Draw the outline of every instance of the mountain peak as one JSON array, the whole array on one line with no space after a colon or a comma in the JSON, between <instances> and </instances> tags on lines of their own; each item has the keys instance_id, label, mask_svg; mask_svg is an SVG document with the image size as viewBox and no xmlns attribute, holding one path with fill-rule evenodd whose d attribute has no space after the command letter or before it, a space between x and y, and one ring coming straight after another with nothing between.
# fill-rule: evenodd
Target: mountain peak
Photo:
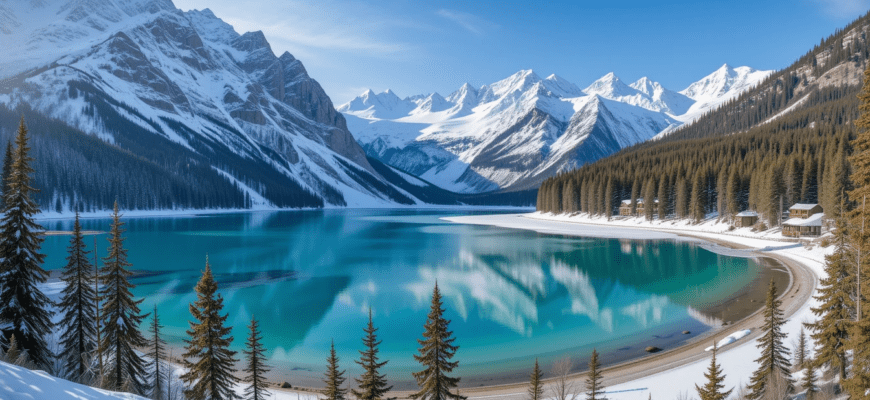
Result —
<instances>
[{"instance_id":1,"label":"mountain peak","mask_svg":"<svg viewBox=\"0 0 870 400\"><path fill-rule=\"evenodd\" d=\"M637 91L626 85L611 71L594 82L582 91L591 95L596 94L606 98L611 98L634 95Z\"/></svg>"}]
</instances>

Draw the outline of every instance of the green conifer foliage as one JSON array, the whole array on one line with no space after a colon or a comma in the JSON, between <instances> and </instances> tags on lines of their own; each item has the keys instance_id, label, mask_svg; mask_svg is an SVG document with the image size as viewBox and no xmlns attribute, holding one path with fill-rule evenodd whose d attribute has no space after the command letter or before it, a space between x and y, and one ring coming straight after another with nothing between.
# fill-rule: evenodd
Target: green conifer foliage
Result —
<instances>
[{"instance_id":1,"label":"green conifer foliage","mask_svg":"<svg viewBox=\"0 0 870 400\"><path fill-rule=\"evenodd\" d=\"M852 350L852 365L851 376L842 382L845 390L855 398L863 398L866 388L870 387L870 239L870 212L866 211L863 203L865 198L870 198L870 63L864 73L863 89L859 95L859 119L854 123L859 132L851 144L855 151L850 159L852 166L851 178L854 188L849 194L850 199L857 204L853 212L851 236L852 242L861 256L860 274L860 283L861 291L858 295L856 308L860 307L861 311L849 332L847 350ZM860 228L867 225L867 229Z\"/></svg>"},{"instance_id":2,"label":"green conifer foliage","mask_svg":"<svg viewBox=\"0 0 870 400\"><path fill-rule=\"evenodd\" d=\"M528 391L528 400L543 400L544 398L543 373L539 366L537 358L535 361L535 365L530 377L530 381Z\"/></svg>"},{"instance_id":3,"label":"green conifer foliage","mask_svg":"<svg viewBox=\"0 0 870 400\"><path fill-rule=\"evenodd\" d=\"M848 227L844 209L845 204L842 200L837 212L836 227L834 234L834 253L826 257L825 270L827 276L821 280L816 299L820 304L811 311L819 318L814 322L807 325L817 346L815 359L819 366L824 365L838 368L841 381L845 381L848 363L846 352L846 345L849 339L849 328L854 316L855 303L852 296L855 285L855 277L852 273L853 257L850 248Z\"/></svg>"},{"instance_id":4,"label":"green conifer foliage","mask_svg":"<svg viewBox=\"0 0 870 400\"><path fill-rule=\"evenodd\" d=\"M78 213L76 213L72 235L68 249L67 264L63 270L61 278L65 284L59 305L60 313L63 317L60 323L61 334L60 339L61 355L64 367L70 380L81 382L89 382L91 378L89 374L91 367L87 361L96 348L96 318L94 305L96 300L96 289L94 284L93 267L90 262L83 236Z\"/></svg>"},{"instance_id":5,"label":"green conifer foliage","mask_svg":"<svg viewBox=\"0 0 870 400\"><path fill-rule=\"evenodd\" d=\"M449 377L447 374L452 372L458 365L458 361L451 361L459 347L452 344L455 340L449 328L450 321L443 317L442 301L437 282L433 292L430 312L426 322L422 340L418 340L420 345L419 354L413 357L426 369L422 371L413 373L420 389L419 391L411 395L411 399L430 400L445 400L449 399L462 400L467 398L451 391L451 389L456 388L460 380L460 377Z\"/></svg>"},{"instance_id":6,"label":"green conifer foliage","mask_svg":"<svg viewBox=\"0 0 870 400\"><path fill-rule=\"evenodd\" d=\"M723 383L725 376L721 367L716 360L717 351L718 349L715 342L714 343L711 362L707 372L704 375L708 382L702 387L696 386L696 390L701 400L726 400L733 390L733 388L726 391L722 391L725 387Z\"/></svg>"},{"instance_id":7,"label":"green conifer foliage","mask_svg":"<svg viewBox=\"0 0 870 400\"><path fill-rule=\"evenodd\" d=\"M603 378L601 370L601 364L599 358L599 353L594 349L588 365L589 369L587 374L586 383L586 396L587 400L607 400L604 395L605 389L603 385Z\"/></svg>"},{"instance_id":8,"label":"green conifer foliage","mask_svg":"<svg viewBox=\"0 0 870 400\"><path fill-rule=\"evenodd\" d=\"M330 353L327 360L328 365L324 381L326 387L323 392L327 400L345 400L346 398L347 390L342 387L347 378L344 375L346 371L341 371L339 368L339 359L336 354L333 341L330 348Z\"/></svg>"},{"instance_id":9,"label":"green conifer foliage","mask_svg":"<svg viewBox=\"0 0 870 400\"><path fill-rule=\"evenodd\" d=\"M191 329L187 331L187 336L183 365L189 370L180 377L188 385L188 389L184 391L185 397L190 400L235 399L234 387L239 380L234 376L235 351L228 350L232 342L231 328L224 325L228 315L221 315L223 307L223 297L217 293L218 286L214 279L208 259L206 259L206 266L201 278L195 287L197 299L188 307L195 321L190 322Z\"/></svg>"},{"instance_id":10,"label":"green conifer foliage","mask_svg":"<svg viewBox=\"0 0 870 400\"><path fill-rule=\"evenodd\" d=\"M4 195L9 191L9 185L11 178L12 170L12 166L14 159L14 149L11 141L8 141L5 152L2 170L2 176L0 176L0 190L1 188ZM5 196L0 196L0 209L5 206Z\"/></svg>"},{"instance_id":11,"label":"green conifer foliage","mask_svg":"<svg viewBox=\"0 0 870 400\"><path fill-rule=\"evenodd\" d=\"M764 312L763 334L757 346L761 351L761 357L755 361L759 363L759 369L754 372L751 378L749 387L751 400L760 400L764 397L772 379L781 377L787 386L787 393L793 392L793 383L790 377L790 370L791 366L788 355L788 350L783 344L786 334L782 331L782 327L786 321L781 310L782 301L777 298L777 289L775 283L771 280L767 296Z\"/></svg>"},{"instance_id":12,"label":"green conifer foliage","mask_svg":"<svg viewBox=\"0 0 870 400\"><path fill-rule=\"evenodd\" d=\"M354 396L360 400L381 400L386 398L385 396L392 388L388 383L385 376L379 372L382 367L386 365L387 361L380 362L378 358L379 346L381 342L376 337L377 328L374 327L372 319L372 313L369 309L369 319L366 328L364 329L365 335L363 339L365 350L360 351L360 360L356 361L364 370L363 376L356 380L360 390L351 390Z\"/></svg>"},{"instance_id":13,"label":"green conifer foliage","mask_svg":"<svg viewBox=\"0 0 870 400\"><path fill-rule=\"evenodd\" d=\"M817 385L817 374L816 367L817 361L810 359L806 360L806 370L802 381L802 385L806 391L806 400L813 400L815 393L818 393L819 389Z\"/></svg>"},{"instance_id":14,"label":"green conifer foliage","mask_svg":"<svg viewBox=\"0 0 870 400\"><path fill-rule=\"evenodd\" d=\"M795 354L795 365L798 369L802 369L806 366L807 356L807 337L804 328L802 327L799 334L798 341L798 345Z\"/></svg>"},{"instance_id":15,"label":"green conifer foliage","mask_svg":"<svg viewBox=\"0 0 870 400\"><path fill-rule=\"evenodd\" d=\"M150 360L150 377L149 381L151 387L150 398L154 400L163 400L167 398L168 390L166 381L171 378L170 372L164 368L161 369L162 360L166 357L165 342L160 335L160 331L163 327L160 323L157 307L155 304L149 329L150 339L147 355Z\"/></svg>"},{"instance_id":16,"label":"green conifer foliage","mask_svg":"<svg viewBox=\"0 0 870 400\"><path fill-rule=\"evenodd\" d=\"M248 327L250 332L246 343L246 348L243 352L245 356L246 365L243 371L247 374L243 381L249 384L245 391L245 398L248 400L264 400L270 398L271 394L267 389L267 382L265 376L270 370L271 367L265 364L265 349L261 343L262 337L259 330L258 322L253 316L251 322Z\"/></svg>"},{"instance_id":17,"label":"green conifer foliage","mask_svg":"<svg viewBox=\"0 0 870 400\"><path fill-rule=\"evenodd\" d=\"M131 265L127 260L127 249L124 248L123 223L116 203L114 209L109 240L110 245L107 256L103 260L101 277L102 290L101 297L103 301L100 315L103 328L100 349L105 358L106 388L117 390L128 383L135 394L144 394L148 392L148 385L145 378L145 362L133 349L146 347L148 343L138 328L147 314L141 314L139 306L143 300L134 300L130 290L135 286L128 281L132 273L128 269Z\"/></svg>"},{"instance_id":18,"label":"green conifer foliage","mask_svg":"<svg viewBox=\"0 0 870 400\"><path fill-rule=\"evenodd\" d=\"M46 343L44 336L51 332L51 300L40 290L40 284L47 280L48 274L41 266L45 256L40 252L43 239L41 226L35 221L34 216L40 212L32 197L36 190L31 186L32 172L28 132L22 117L16 136L16 143L7 190L3 194L4 202L3 215L0 221L0 291L0 321L10 325L6 329L16 336L20 349L26 350L31 362L41 368L48 368L53 355Z\"/></svg>"}]
</instances>

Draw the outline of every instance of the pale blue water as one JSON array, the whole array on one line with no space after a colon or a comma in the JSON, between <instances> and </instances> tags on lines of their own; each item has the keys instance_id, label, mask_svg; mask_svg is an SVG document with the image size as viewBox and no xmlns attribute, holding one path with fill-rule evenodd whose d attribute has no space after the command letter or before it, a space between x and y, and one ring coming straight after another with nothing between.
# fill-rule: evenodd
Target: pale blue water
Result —
<instances>
[{"instance_id":1,"label":"pale blue water","mask_svg":"<svg viewBox=\"0 0 870 400\"><path fill-rule=\"evenodd\" d=\"M248 213L192 217L126 219L126 243L134 270L143 273L135 278L135 295L145 297L143 311L158 306L169 342L179 346L190 317L188 306L208 255L234 329L234 347L241 350L247 333L246 325L253 314L259 319L277 379L314 386L320 382L330 341L334 340L343 365L353 377L360 371L355 364L369 307L383 343L380 356L389 360L385 372L401 389L413 381L410 372L420 369L413 359L427 314L432 289L437 279L445 299L446 312L460 347L457 356L465 385L477 385L507 379L525 380L536 356L544 366L567 354L585 361L593 347L604 353L606 363L641 356L646 345L670 346L710 329L695 318L697 309L723 300L754 282L760 271L754 260L716 255L690 243L667 241L627 241L568 237L492 227L458 225L439 220L443 216L476 213L467 211L398 210L328 210L292 212ZM69 237L54 236L45 240L46 269L62 268ZM85 230L109 230L109 219L83 220ZM70 230L72 221L46 221L48 230ZM98 238L99 256L106 254L106 235ZM693 335L680 334L688 328Z\"/></svg>"}]
</instances>

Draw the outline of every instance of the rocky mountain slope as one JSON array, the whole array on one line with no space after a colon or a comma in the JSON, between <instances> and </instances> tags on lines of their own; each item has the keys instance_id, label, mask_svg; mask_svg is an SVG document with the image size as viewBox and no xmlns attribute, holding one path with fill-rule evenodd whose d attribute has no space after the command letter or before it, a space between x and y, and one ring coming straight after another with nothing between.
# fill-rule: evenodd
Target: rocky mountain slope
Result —
<instances>
[{"instance_id":1,"label":"rocky mountain slope","mask_svg":"<svg viewBox=\"0 0 870 400\"><path fill-rule=\"evenodd\" d=\"M133 153L160 167L154 174L183 175L184 181L210 180L224 192L238 193L217 206L246 207L269 207L370 206L419 203L418 199L390 183L374 169L320 85L308 75L303 64L288 53L275 55L262 32L239 33L208 10L181 12L168 0L28 0L24 1L0 1L0 41L20 44L21 51L9 53L0 62L0 104L9 110L24 110L101 139L105 143ZM58 208L105 206L103 199L93 199L87 183L77 186L48 188ZM135 207L216 207L207 201L169 195L174 198L134 201ZM111 174L104 170L93 170L78 178L84 183L90 175ZM4 130L13 129L16 121L5 121ZM129 196L129 190L121 190L113 196ZM140 176L128 184L134 188ZM185 188L167 190L171 194Z\"/></svg>"},{"instance_id":2,"label":"rocky mountain slope","mask_svg":"<svg viewBox=\"0 0 870 400\"><path fill-rule=\"evenodd\" d=\"M674 92L645 77L627 85L611 72L583 89L555 75L543 79L532 71L521 71L501 81L478 88L466 84L445 98L437 93L400 98L390 90L377 94L370 90L338 108L346 117L350 130L369 156L390 165L422 177L441 187L458 192L480 192L494 190L514 190L535 187L546 178L607 156L623 148L672 131L745 91L771 73L744 67L724 66L680 92Z\"/></svg>"}]
</instances>

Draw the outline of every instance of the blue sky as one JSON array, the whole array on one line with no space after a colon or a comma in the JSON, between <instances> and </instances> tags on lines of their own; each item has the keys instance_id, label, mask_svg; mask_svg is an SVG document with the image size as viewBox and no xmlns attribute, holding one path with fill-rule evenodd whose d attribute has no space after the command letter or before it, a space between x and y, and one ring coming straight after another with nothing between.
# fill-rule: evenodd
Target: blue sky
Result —
<instances>
[{"instance_id":1,"label":"blue sky","mask_svg":"<svg viewBox=\"0 0 870 400\"><path fill-rule=\"evenodd\" d=\"M870 9L870 0L656 1L457 1L243 0L173 0L181 10L210 8L215 14L236 27L239 32L263 30L277 55L287 50L304 63L310 75L320 82L337 106L369 88L379 92L389 88L401 96L437 91L445 96L466 82L478 86L502 79L521 69L533 69L542 77L554 73L583 87L612 70L627 84L645 75L673 90L680 90L726 63L735 66L746 65L759 69L779 69L787 66L824 38Z\"/></svg>"}]
</instances>

